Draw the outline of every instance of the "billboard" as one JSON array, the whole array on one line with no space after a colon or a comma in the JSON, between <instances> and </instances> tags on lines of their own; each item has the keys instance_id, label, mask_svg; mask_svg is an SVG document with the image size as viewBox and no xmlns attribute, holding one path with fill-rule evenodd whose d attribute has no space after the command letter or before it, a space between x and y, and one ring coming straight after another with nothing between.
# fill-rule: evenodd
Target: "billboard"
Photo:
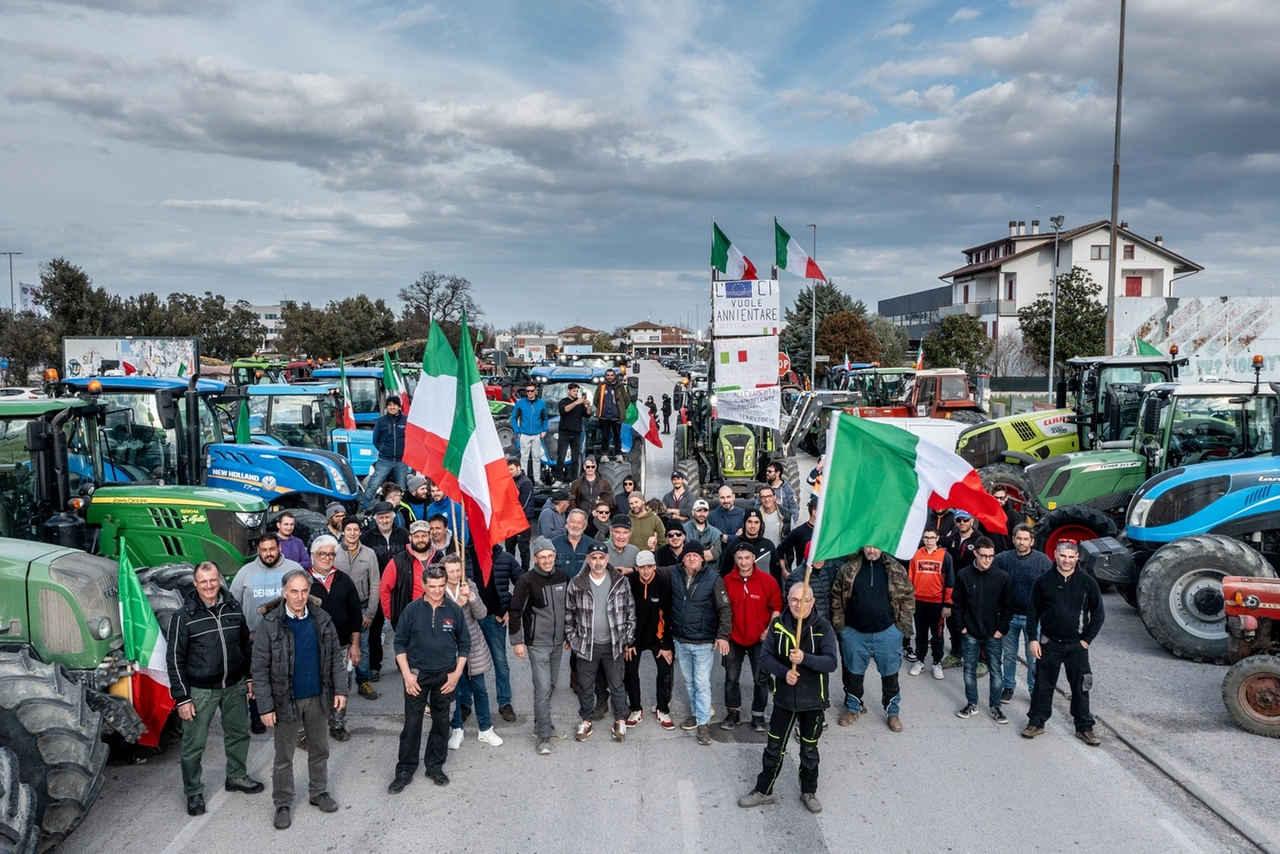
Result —
<instances>
[{"instance_id":1,"label":"billboard","mask_svg":"<svg viewBox=\"0 0 1280 854\"><path fill-rule=\"evenodd\" d=\"M713 316L712 323L714 336L778 335L782 324L780 290L776 280L749 280L745 281L713 281Z\"/></svg>"},{"instance_id":2,"label":"billboard","mask_svg":"<svg viewBox=\"0 0 1280 854\"><path fill-rule=\"evenodd\" d=\"M198 371L199 361L198 337L121 338L101 337L65 337L63 341L63 374L66 378L120 375L163 376L185 376Z\"/></svg>"},{"instance_id":3,"label":"billboard","mask_svg":"<svg viewBox=\"0 0 1280 854\"><path fill-rule=\"evenodd\" d=\"M1190 364L1181 372L1184 378L1212 376L1224 379L1253 380L1252 357L1259 354L1264 358L1263 380L1280 379L1280 297L1248 296L1217 297L1125 297L1116 299L1115 332L1115 353L1136 354L1136 341L1140 338L1167 354L1171 345L1178 345L1179 355L1190 358Z\"/></svg>"}]
</instances>

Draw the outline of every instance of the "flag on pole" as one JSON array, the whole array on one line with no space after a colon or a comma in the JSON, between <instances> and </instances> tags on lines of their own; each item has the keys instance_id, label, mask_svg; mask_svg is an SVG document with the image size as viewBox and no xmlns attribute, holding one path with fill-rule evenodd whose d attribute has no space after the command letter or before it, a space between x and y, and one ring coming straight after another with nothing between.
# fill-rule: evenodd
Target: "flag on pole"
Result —
<instances>
[{"instance_id":1,"label":"flag on pole","mask_svg":"<svg viewBox=\"0 0 1280 854\"><path fill-rule=\"evenodd\" d=\"M247 398L242 398L239 403L235 424L235 444L252 444L250 417Z\"/></svg>"},{"instance_id":2,"label":"flag on pole","mask_svg":"<svg viewBox=\"0 0 1280 854\"><path fill-rule=\"evenodd\" d=\"M131 691L133 703L147 730L139 739L139 745L154 747L158 745L162 729L174 705L169 689L169 680L166 660L167 644L156 617L144 593L140 582L128 556L124 540L120 539L119 574L118 581L121 624L126 658L139 664L139 671L131 677Z\"/></svg>"},{"instance_id":3,"label":"flag on pole","mask_svg":"<svg viewBox=\"0 0 1280 854\"><path fill-rule=\"evenodd\" d=\"M402 412L407 414L409 410L409 400L405 384L397 366L393 364L387 351L384 349L383 375L382 379L388 400L395 398L399 399Z\"/></svg>"},{"instance_id":4,"label":"flag on pole","mask_svg":"<svg viewBox=\"0 0 1280 854\"><path fill-rule=\"evenodd\" d=\"M438 485L448 495L456 500L460 494L455 476L444 467L444 459L454 421L458 382L458 361L442 329L432 319L417 387L407 418L405 451L403 457L405 463Z\"/></svg>"},{"instance_id":5,"label":"flag on pole","mask_svg":"<svg viewBox=\"0 0 1280 854\"><path fill-rule=\"evenodd\" d=\"M816 263L784 229L780 226L775 218L776 267L803 278L826 280L824 275Z\"/></svg>"},{"instance_id":6,"label":"flag on pole","mask_svg":"<svg viewBox=\"0 0 1280 854\"><path fill-rule=\"evenodd\" d=\"M492 544L499 543L529 527L492 418L476 362L464 313L462 317L458 360L457 393L452 427L444 459L444 468L455 477L481 569L484 583L488 585L492 564Z\"/></svg>"},{"instance_id":7,"label":"flag on pole","mask_svg":"<svg viewBox=\"0 0 1280 854\"><path fill-rule=\"evenodd\" d=\"M923 370L923 338L919 345L917 357L914 364L914 369L918 371Z\"/></svg>"},{"instance_id":8,"label":"flag on pole","mask_svg":"<svg viewBox=\"0 0 1280 854\"><path fill-rule=\"evenodd\" d=\"M638 405L633 399L630 403L624 419L635 435L641 436L651 444L659 448L663 447L656 422L647 406Z\"/></svg>"},{"instance_id":9,"label":"flag on pole","mask_svg":"<svg viewBox=\"0 0 1280 854\"><path fill-rule=\"evenodd\" d=\"M1160 357L1164 355L1160 350L1143 339L1139 338L1135 338L1136 348L1136 354L1142 356L1153 356Z\"/></svg>"},{"instance_id":10,"label":"flag on pole","mask_svg":"<svg viewBox=\"0 0 1280 854\"><path fill-rule=\"evenodd\" d=\"M711 258L711 265L723 274L730 280L755 280L758 272L752 263L727 237L713 221L713 242Z\"/></svg>"},{"instance_id":11,"label":"flag on pole","mask_svg":"<svg viewBox=\"0 0 1280 854\"><path fill-rule=\"evenodd\" d=\"M913 555L926 525L928 509L960 508L973 514L988 532L1007 533L1006 517L999 503L985 490L976 471L960 457L901 428L874 420L836 413L828 426L824 479L813 535L813 560L823 560L851 553L867 545L899 557Z\"/></svg>"},{"instance_id":12,"label":"flag on pole","mask_svg":"<svg viewBox=\"0 0 1280 854\"><path fill-rule=\"evenodd\" d=\"M345 372L345 362L343 357L340 353L340 391L342 398L341 425L344 429L351 430L357 429L354 417L350 390Z\"/></svg>"},{"instance_id":13,"label":"flag on pole","mask_svg":"<svg viewBox=\"0 0 1280 854\"><path fill-rule=\"evenodd\" d=\"M844 362L843 366L846 371L850 371L852 368L852 364L850 361L849 356L846 349L844 357Z\"/></svg>"}]
</instances>

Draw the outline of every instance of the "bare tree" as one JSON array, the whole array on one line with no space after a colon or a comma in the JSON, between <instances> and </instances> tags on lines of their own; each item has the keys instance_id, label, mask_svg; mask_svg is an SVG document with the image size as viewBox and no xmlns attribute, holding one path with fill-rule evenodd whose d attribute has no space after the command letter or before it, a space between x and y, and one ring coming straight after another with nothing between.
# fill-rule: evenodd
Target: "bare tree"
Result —
<instances>
[{"instance_id":1,"label":"bare tree","mask_svg":"<svg viewBox=\"0 0 1280 854\"><path fill-rule=\"evenodd\" d=\"M465 278L451 274L447 275L427 270L411 285L400 290L399 296L404 305L403 322L408 329L421 333L414 337L424 337L431 319L441 322L458 323L465 310L469 325L478 325L484 314L473 298L472 284Z\"/></svg>"},{"instance_id":2,"label":"bare tree","mask_svg":"<svg viewBox=\"0 0 1280 854\"><path fill-rule=\"evenodd\" d=\"M1029 371L1034 368L1034 363L1025 353L1023 336L1019 329L1015 328L1000 333L993 343L991 359L993 374L997 376L1027 376Z\"/></svg>"},{"instance_id":3,"label":"bare tree","mask_svg":"<svg viewBox=\"0 0 1280 854\"><path fill-rule=\"evenodd\" d=\"M512 325L509 330L513 335L540 335L546 333L546 324L540 321L527 320L518 322Z\"/></svg>"}]
</instances>

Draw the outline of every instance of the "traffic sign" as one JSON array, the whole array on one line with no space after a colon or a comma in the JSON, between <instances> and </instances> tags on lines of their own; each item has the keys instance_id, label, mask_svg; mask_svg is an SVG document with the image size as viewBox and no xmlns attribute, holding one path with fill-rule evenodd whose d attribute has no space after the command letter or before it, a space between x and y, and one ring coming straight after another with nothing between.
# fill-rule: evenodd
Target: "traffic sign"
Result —
<instances>
[{"instance_id":1,"label":"traffic sign","mask_svg":"<svg viewBox=\"0 0 1280 854\"><path fill-rule=\"evenodd\" d=\"M791 368L791 363L788 355L784 352L779 352L779 362L778 371L780 377L785 375Z\"/></svg>"},{"instance_id":2,"label":"traffic sign","mask_svg":"<svg viewBox=\"0 0 1280 854\"><path fill-rule=\"evenodd\" d=\"M8 370L10 366L10 360L6 357L0 357L0 370Z\"/></svg>"}]
</instances>

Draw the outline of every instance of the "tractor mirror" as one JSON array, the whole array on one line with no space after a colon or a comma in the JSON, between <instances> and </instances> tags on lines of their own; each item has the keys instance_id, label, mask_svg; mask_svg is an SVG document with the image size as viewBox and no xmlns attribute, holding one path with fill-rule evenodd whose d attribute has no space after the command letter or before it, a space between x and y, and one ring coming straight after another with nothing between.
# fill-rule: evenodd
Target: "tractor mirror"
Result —
<instances>
[{"instance_id":1,"label":"tractor mirror","mask_svg":"<svg viewBox=\"0 0 1280 854\"><path fill-rule=\"evenodd\" d=\"M1160 410L1160 400L1154 396L1150 396L1143 402L1140 421L1142 432L1147 435L1155 435L1159 432Z\"/></svg>"},{"instance_id":2,"label":"tractor mirror","mask_svg":"<svg viewBox=\"0 0 1280 854\"><path fill-rule=\"evenodd\" d=\"M44 451L48 449L48 432L46 422L37 419L27 423L27 452L33 452Z\"/></svg>"},{"instance_id":3,"label":"tractor mirror","mask_svg":"<svg viewBox=\"0 0 1280 854\"><path fill-rule=\"evenodd\" d=\"M314 415L311 405L303 405L301 412L302 427L307 430L314 429L315 424Z\"/></svg>"},{"instance_id":4,"label":"tractor mirror","mask_svg":"<svg viewBox=\"0 0 1280 854\"><path fill-rule=\"evenodd\" d=\"M171 390L165 389L158 392L158 401L160 418L163 429L168 430L174 429L177 425L177 405L174 394Z\"/></svg>"}]
</instances>

